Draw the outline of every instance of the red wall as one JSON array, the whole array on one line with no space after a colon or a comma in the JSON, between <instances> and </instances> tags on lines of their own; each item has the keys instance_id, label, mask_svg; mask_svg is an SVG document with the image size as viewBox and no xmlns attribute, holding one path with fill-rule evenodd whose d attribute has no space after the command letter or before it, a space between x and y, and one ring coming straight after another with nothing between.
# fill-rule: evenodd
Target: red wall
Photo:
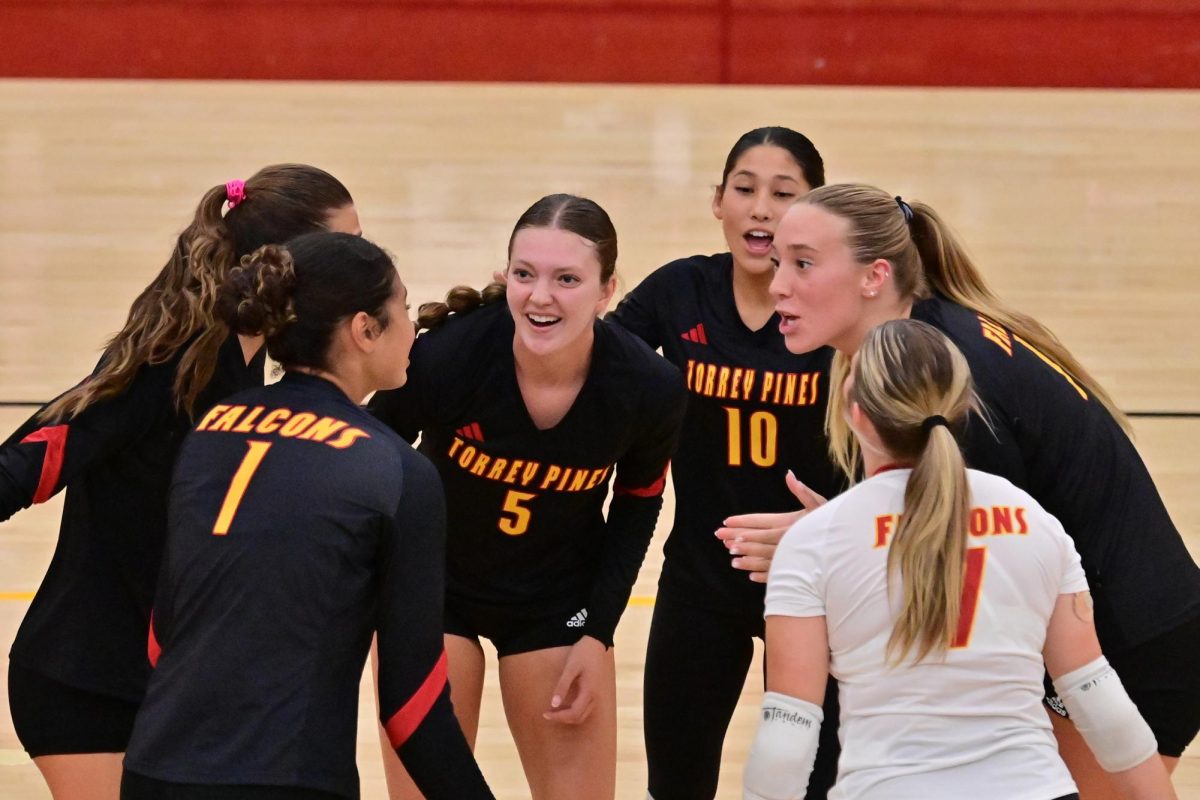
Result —
<instances>
[{"instance_id":1,"label":"red wall","mask_svg":"<svg viewBox=\"0 0 1200 800\"><path fill-rule=\"evenodd\" d=\"M157 0L151 3L110 0L0 0L0 77L58 77L561 81L694 83L1200 88L1200 0L697 0Z\"/></svg>"}]
</instances>

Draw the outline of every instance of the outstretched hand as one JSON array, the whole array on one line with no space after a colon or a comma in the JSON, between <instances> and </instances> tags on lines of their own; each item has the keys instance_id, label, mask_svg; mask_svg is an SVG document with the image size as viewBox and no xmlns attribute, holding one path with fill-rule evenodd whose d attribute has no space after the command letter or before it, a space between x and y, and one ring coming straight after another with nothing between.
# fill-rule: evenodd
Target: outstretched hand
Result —
<instances>
[{"instance_id":1,"label":"outstretched hand","mask_svg":"<svg viewBox=\"0 0 1200 800\"><path fill-rule=\"evenodd\" d=\"M803 509L789 512L744 514L726 518L724 527L718 529L715 534L726 546L733 558L732 567L748 572L750 581L765 583L772 558L779 542L786 531L808 512L825 504L827 499L807 487L789 469L785 478L788 489L802 503Z\"/></svg>"}]
</instances>

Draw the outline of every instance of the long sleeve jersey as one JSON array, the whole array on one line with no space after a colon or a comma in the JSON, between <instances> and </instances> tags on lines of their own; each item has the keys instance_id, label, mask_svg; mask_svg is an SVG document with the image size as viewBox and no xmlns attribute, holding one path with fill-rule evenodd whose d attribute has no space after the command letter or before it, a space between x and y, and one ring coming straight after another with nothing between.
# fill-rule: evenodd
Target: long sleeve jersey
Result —
<instances>
[{"instance_id":1,"label":"long sleeve jersey","mask_svg":"<svg viewBox=\"0 0 1200 800\"><path fill-rule=\"evenodd\" d=\"M983 316L939 296L916 304L911 315L942 330L964 353L991 425L972 419L963 447L970 467L1003 476L1028 492L1062 524L1078 550L1094 598L1097 633L1106 652L1122 652L1200 615L1200 570L1188 552L1135 446L1104 406L1060 366L1026 340Z\"/></svg>"},{"instance_id":2,"label":"long sleeve jersey","mask_svg":"<svg viewBox=\"0 0 1200 800\"><path fill-rule=\"evenodd\" d=\"M790 468L808 487L830 498L845 484L829 457L823 430L832 350L827 348L798 356L787 351L775 314L759 330L750 330L740 318L733 298L731 254L681 258L658 269L628 294L608 317L656 348L685 375L689 402L672 471L676 500L674 524L666 544L660 589L684 596L697 605L736 612L760 627L764 585L749 581L745 572L731 568L727 549L713 534L727 517L741 513L790 511L800 506L786 487L784 476Z\"/></svg>"},{"instance_id":3,"label":"long sleeve jersey","mask_svg":"<svg viewBox=\"0 0 1200 800\"><path fill-rule=\"evenodd\" d=\"M141 699L149 673L144 646L166 527L166 499L173 462L191 421L177 410L172 391L179 355L164 364L142 366L126 390L60 422L42 423L34 415L0 446L0 521L67 488L56 551L11 649L11 660L68 685L133 701ZM237 335L231 335L219 351L214 375L194 405L197 417L221 397L263 383L264 352L246 363Z\"/></svg>"},{"instance_id":4,"label":"long sleeve jersey","mask_svg":"<svg viewBox=\"0 0 1200 800\"><path fill-rule=\"evenodd\" d=\"M169 531L149 645L156 666L127 752L126 767L137 773L174 782L307 787L353 798L360 794L355 756L359 683L374 631L378 631L380 720L417 785L430 800L491 798L451 708L442 633L445 509L439 479L430 463L326 380L289 372L280 384L239 394L213 407L184 443L171 489Z\"/></svg>"},{"instance_id":5,"label":"long sleeve jersey","mask_svg":"<svg viewBox=\"0 0 1200 800\"><path fill-rule=\"evenodd\" d=\"M525 611L537 610L547 598L574 596L585 586L588 615L581 632L610 645L652 535L686 400L679 372L624 329L598 320L589 372L573 406L556 426L540 431L530 418L517 383L513 349L514 324L506 305L498 304L450 319L444 326L420 336L413 350L407 385L399 390L378 393L370 403L373 412L412 442L421 433L420 449L435 463L446 487L449 508L448 592L468 600ZM612 479L615 491L606 518L602 508Z\"/></svg>"}]
</instances>

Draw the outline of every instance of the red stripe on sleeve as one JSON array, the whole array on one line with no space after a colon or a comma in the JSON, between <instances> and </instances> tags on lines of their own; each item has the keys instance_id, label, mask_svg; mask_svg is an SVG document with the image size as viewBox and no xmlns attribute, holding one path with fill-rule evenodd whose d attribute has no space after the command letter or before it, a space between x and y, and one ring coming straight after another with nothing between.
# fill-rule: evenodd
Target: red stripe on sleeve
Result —
<instances>
[{"instance_id":1,"label":"red stripe on sleeve","mask_svg":"<svg viewBox=\"0 0 1200 800\"><path fill-rule=\"evenodd\" d=\"M651 484L645 487L637 488L629 487L618 484L614 485L614 494L619 495L625 494L640 497L655 497L661 495L665 488L665 482L667 471L669 468L669 463L664 469L663 474L655 481Z\"/></svg>"},{"instance_id":2,"label":"red stripe on sleeve","mask_svg":"<svg viewBox=\"0 0 1200 800\"><path fill-rule=\"evenodd\" d=\"M148 659L152 667L156 667L161 653L161 647L156 637L154 626L153 611L151 615L148 635L147 650Z\"/></svg>"},{"instance_id":3,"label":"red stripe on sleeve","mask_svg":"<svg viewBox=\"0 0 1200 800\"><path fill-rule=\"evenodd\" d=\"M699 338L699 342L703 344L708 344L703 324L702 323L697 326L697 330Z\"/></svg>"},{"instance_id":4,"label":"red stripe on sleeve","mask_svg":"<svg viewBox=\"0 0 1200 800\"><path fill-rule=\"evenodd\" d=\"M447 683L447 657L444 649L438 660L424 681L412 696L384 725L393 749L401 747L422 723Z\"/></svg>"},{"instance_id":5,"label":"red stripe on sleeve","mask_svg":"<svg viewBox=\"0 0 1200 800\"><path fill-rule=\"evenodd\" d=\"M43 503L55 493L64 461L68 430L68 425L58 425L39 429L23 439L21 444L43 442L46 446L39 483L33 497L33 504Z\"/></svg>"}]
</instances>

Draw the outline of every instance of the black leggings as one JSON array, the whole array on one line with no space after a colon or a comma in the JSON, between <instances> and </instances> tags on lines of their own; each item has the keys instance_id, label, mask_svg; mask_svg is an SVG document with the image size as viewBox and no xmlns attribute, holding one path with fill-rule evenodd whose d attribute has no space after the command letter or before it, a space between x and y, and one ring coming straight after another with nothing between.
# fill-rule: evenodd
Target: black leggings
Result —
<instances>
[{"instance_id":1,"label":"black leggings","mask_svg":"<svg viewBox=\"0 0 1200 800\"><path fill-rule=\"evenodd\" d=\"M644 683L644 731L648 765L648 791L655 800L712 800L717 790L722 747L753 656L753 638L762 636L762 621L703 609L675 600L660 592L654 610L647 650ZM821 729L819 749L806 800L823 800L835 781L838 752L837 729L838 714L836 682L830 679L824 707L825 722Z\"/></svg>"}]
</instances>

